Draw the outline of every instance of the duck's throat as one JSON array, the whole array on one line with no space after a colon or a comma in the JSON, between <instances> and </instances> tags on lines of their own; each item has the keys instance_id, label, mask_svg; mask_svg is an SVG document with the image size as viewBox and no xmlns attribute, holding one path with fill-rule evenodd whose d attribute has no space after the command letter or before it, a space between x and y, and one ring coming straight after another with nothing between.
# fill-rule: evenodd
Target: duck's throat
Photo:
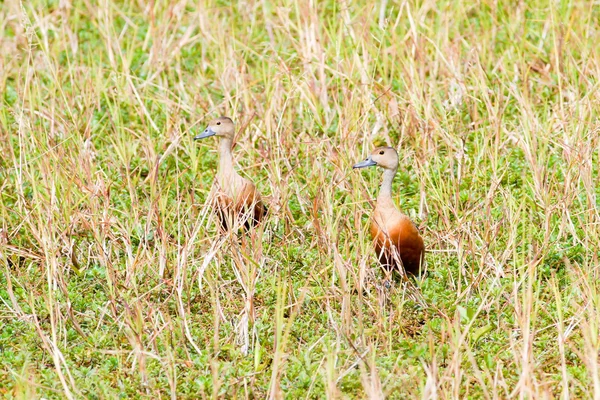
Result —
<instances>
[{"instance_id":1,"label":"duck's throat","mask_svg":"<svg viewBox=\"0 0 600 400\"><path fill-rule=\"evenodd\" d=\"M383 178L378 196L378 200L382 199L391 199L392 189L392 183L397 170L396 169L390 170L392 169L385 169L383 174Z\"/></svg>"},{"instance_id":2,"label":"duck's throat","mask_svg":"<svg viewBox=\"0 0 600 400\"><path fill-rule=\"evenodd\" d=\"M233 171L232 145L232 140L225 138L221 138L219 144L219 175L224 176L230 175Z\"/></svg>"}]
</instances>

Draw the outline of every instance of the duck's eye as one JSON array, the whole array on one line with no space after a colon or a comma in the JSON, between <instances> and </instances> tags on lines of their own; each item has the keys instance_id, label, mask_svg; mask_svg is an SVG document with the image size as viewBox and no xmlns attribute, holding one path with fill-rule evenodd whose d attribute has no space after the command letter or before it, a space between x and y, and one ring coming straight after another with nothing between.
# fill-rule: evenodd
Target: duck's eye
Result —
<instances>
[{"instance_id":1,"label":"duck's eye","mask_svg":"<svg viewBox=\"0 0 600 400\"><path fill-rule=\"evenodd\" d=\"M217 125L221 125L221 122L217 122Z\"/></svg>"},{"instance_id":2,"label":"duck's eye","mask_svg":"<svg viewBox=\"0 0 600 400\"><path fill-rule=\"evenodd\" d=\"M383 149L382 151L379 152L380 155L383 155L384 153Z\"/></svg>"}]
</instances>

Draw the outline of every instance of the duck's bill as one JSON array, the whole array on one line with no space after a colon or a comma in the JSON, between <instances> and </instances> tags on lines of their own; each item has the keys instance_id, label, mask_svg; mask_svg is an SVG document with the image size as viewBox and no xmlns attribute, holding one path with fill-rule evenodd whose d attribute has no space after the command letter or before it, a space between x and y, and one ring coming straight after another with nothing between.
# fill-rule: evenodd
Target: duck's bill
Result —
<instances>
[{"instance_id":1,"label":"duck's bill","mask_svg":"<svg viewBox=\"0 0 600 400\"><path fill-rule=\"evenodd\" d=\"M213 136L217 133L216 132L209 128L206 128L202 133L194 137L194 140L199 140Z\"/></svg>"},{"instance_id":2,"label":"duck's bill","mask_svg":"<svg viewBox=\"0 0 600 400\"><path fill-rule=\"evenodd\" d=\"M354 169L363 168L377 165L377 163L370 158L372 157L370 157L365 160L354 165L353 168Z\"/></svg>"}]
</instances>

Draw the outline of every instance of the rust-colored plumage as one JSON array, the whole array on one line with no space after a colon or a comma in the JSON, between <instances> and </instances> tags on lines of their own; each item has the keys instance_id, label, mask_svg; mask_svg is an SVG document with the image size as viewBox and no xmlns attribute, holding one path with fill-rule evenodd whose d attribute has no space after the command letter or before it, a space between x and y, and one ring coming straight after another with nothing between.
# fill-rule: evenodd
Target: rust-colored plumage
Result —
<instances>
[{"instance_id":1,"label":"rust-colored plumage","mask_svg":"<svg viewBox=\"0 0 600 400\"><path fill-rule=\"evenodd\" d=\"M424 243L416 227L409 218L395 207L391 195L392 182L398 167L398 155L394 148L387 147L379 147L373 151L366 160L355 165L354 168L361 168L371 166L381 166L384 170L383 180L375 209L371 217L370 231L379 260L383 268L389 271L400 268L400 263L407 274L419 275L424 259Z\"/></svg>"},{"instance_id":2,"label":"rust-colored plumage","mask_svg":"<svg viewBox=\"0 0 600 400\"><path fill-rule=\"evenodd\" d=\"M256 187L253 182L241 176L235 171L232 154L232 146L235 132L233 121L227 117L220 117L210 123L204 132L194 138L196 140L214 136L220 137L219 150L219 169L217 175L218 190L214 200L214 205L222 227L226 231L240 225L241 221L247 229L263 220L267 210Z\"/></svg>"},{"instance_id":3,"label":"rust-colored plumage","mask_svg":"<svg viewBox=\"0 0 600 400\"><path fill-rule=\"evenodd\" d=\"M219 190L216 195L214 205L222 227L226 231L234 227L237 222L243 222L246 229L259 223L265 216L267 209L261 199L260 195L252 182L248 181L237 195L223 190Z\"/></svg>"}]
</instances>

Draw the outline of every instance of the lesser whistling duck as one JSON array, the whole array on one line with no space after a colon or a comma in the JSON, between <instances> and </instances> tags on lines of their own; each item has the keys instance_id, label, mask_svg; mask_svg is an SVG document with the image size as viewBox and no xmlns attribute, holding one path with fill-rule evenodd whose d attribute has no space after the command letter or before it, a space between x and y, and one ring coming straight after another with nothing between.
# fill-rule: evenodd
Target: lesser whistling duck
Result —
<instances>
[{"instance_id":1,"label":"lesser whistling duck","mask_svg":"<svg viewBox=\"0 0 600 400\"><path fill-rule=\"evenodd\" d=\"M419 275L424 259L424 243L416 227L408 217L396 208L391 197L393 180L398 168L399 160L396 150L390 147L377 147L367 159L354 165L354 169L374 166L378 166L384 169L383 178L375 208L371 218L370 231L380 263L388 272L399 268L398 257L407 274Z\"/></svg>"},{"instance_id":2,"label":"lesser whistling duck","mask_svg":"<svg viewBox=\"0 0 600 400\"><path fill-rule=\"evenodd\" d=\"M227 230L237 226L236 221L244 221L244 226L247 228L260 222L266 213L266 208L254 183L235 172L232 154L232 147L235 134L233 121L228 117L220 117L210 122L207 128L200 134L194 137L194 141L214 136L220 138L219 147L219 166L217 176L217 181L219 188L216 199L217 212L220 218L223 230Z\"/></svg>"}]
</instances>

